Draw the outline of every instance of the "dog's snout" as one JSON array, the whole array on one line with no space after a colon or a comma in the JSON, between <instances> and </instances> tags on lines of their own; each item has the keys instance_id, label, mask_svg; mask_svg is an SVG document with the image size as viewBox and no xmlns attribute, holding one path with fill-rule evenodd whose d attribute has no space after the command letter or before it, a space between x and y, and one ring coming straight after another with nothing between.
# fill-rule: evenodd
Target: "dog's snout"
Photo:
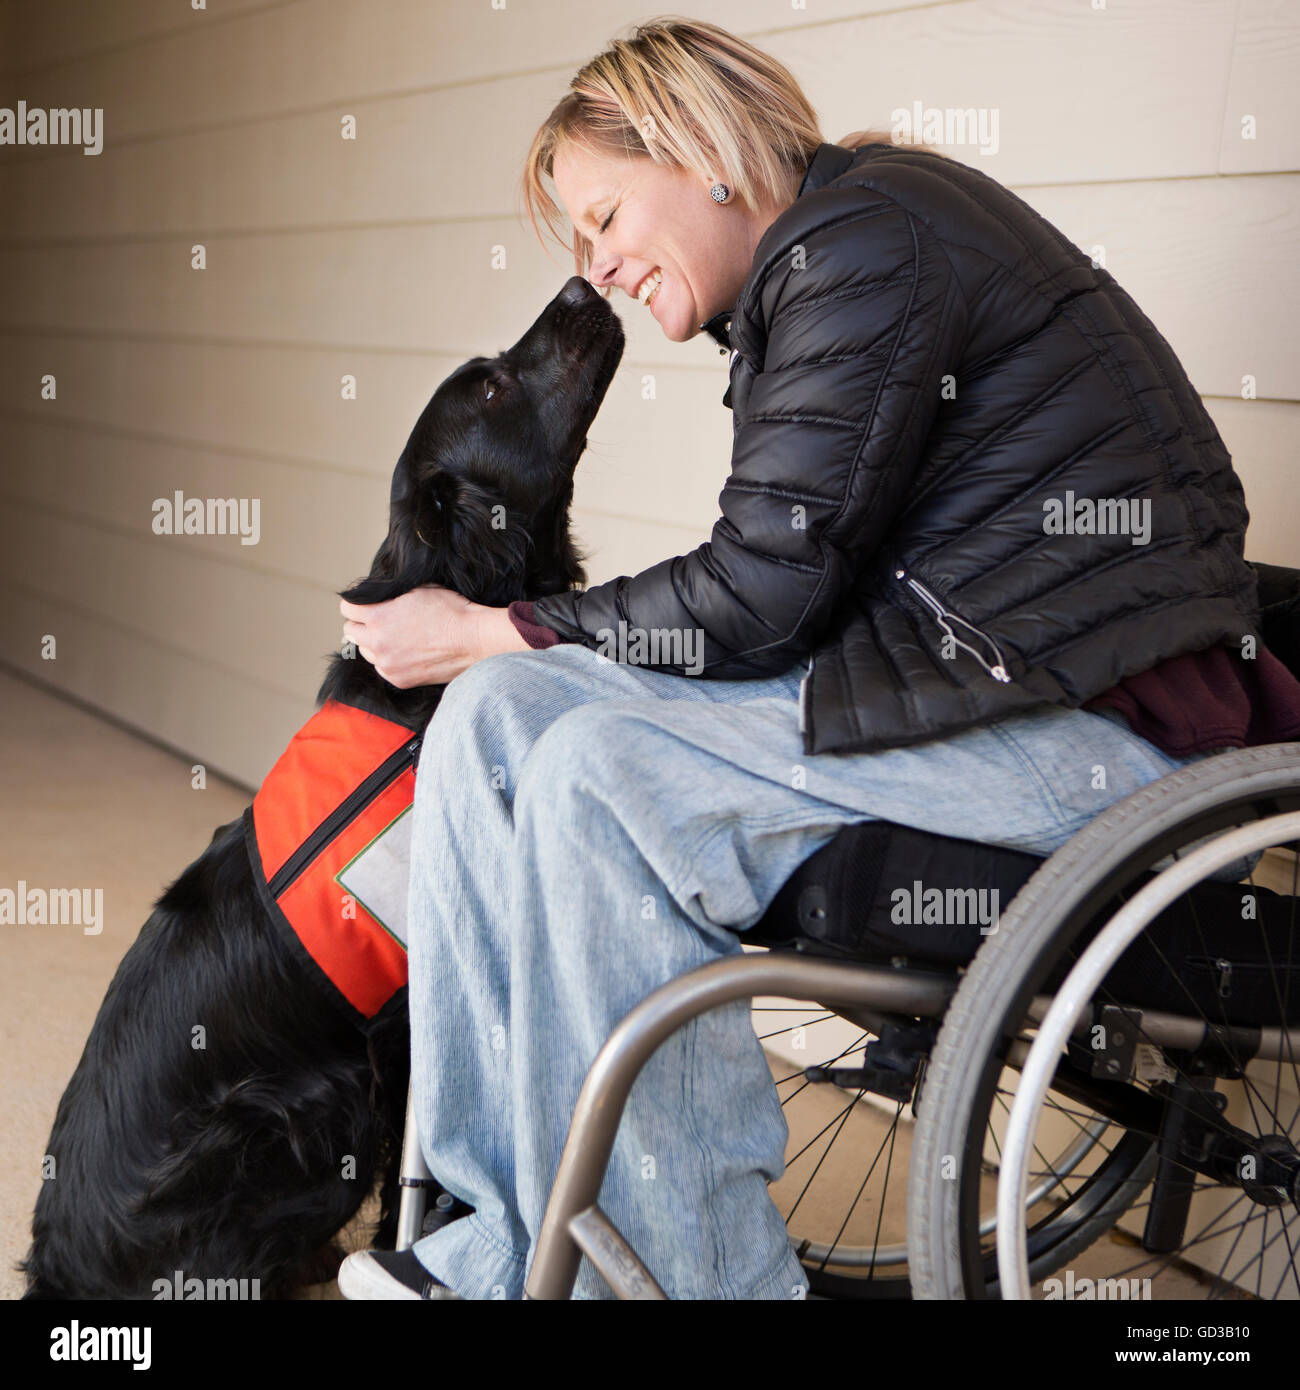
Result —
<instances>
[{"instance_id":1,"label":"dog's snout","mask_svg":"<svg viewBox=\"0 0 1300 1390\"><path fill-rule=\"evenodd\" d=\"M587 279L581 276L575 275L570 278L560 292L558 298L566 304L575 305L582 303L586 298L598 298L596 290Z\"/></svg>"}]
</instances>

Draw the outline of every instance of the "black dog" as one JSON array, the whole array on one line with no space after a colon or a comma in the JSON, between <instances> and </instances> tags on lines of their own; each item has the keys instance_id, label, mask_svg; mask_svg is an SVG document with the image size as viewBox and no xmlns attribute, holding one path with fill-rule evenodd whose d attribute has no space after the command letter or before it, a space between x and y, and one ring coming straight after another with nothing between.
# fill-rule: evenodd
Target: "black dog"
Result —
<instances>
[{"instance_id":1,"label":"black dog","mask_svg":"<svg viewBox=\"0 0 1300 1390\"><path fill-rule=\"evenodd\" d=\"M346 1020L275 929L256 886L240 820L219 829L202 855L168 888L118 968L56 1115L48 1150L57 1165L38 1195L26 1271L29 1298L150 1298L159 1279L259 1280L261 1297L276 1297L337 1272L338 1252L332 1242L379 1181L383 1185L378 1243L393 1243L397 1168L409 1066L409 1036L404 989L365 1032ZM386 601L422 584L439 584L490 606L561 591L582 583L583 571L568 529L574 467L623 350L618 316L586 281L575 275L514 347L492 359L474 358L443 381L419 418L394 473L389 531L366 578L342 595L358 604ZM441 688L397 690L363 660L334 655L317 700L341 700L420 729L435 710ZM208 1039L203 1051L190 1047L191 1028L201 1019Z\"/></svg>"}]
</instances>

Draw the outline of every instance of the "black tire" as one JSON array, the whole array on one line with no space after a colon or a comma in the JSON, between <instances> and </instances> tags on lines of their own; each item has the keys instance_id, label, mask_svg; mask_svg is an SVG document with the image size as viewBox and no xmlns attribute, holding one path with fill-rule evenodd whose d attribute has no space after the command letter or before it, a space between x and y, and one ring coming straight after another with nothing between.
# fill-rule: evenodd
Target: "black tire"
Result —
<instances>
[{"instance_id":1,"label":"black tire","mask_svg":"<svg viewBox=\"0 0 1300 1390\"><path fill-rule=\"evenodd\" d=\"M918 1118L909 1180L907 1234L913 1297L960 1300L997 1295L996 1282L988 1280L988 1259L972 1247L968 1205L974 1163L969 1136L986 1123L1008 1037L1018 1031L1030 1001L1083 934L1096 930L1099 911L1160 861L1208 835L1250 819L1300 808L1300 744L1279 744L1224 753L1182 768L1114 805L1049 858L1022 889L966 973L950 1007L932 1053L925 1102ZM1049 1255L1060 1261L1099 1238L1139 1194L1143 1163L1133 1162L1127 1178L1115 1183L1113 1199L1099 1203ZM1047 1257L1034 1263L1031 1249L1031 1276L1036 1279L1051 1271ZM1137 1148L1143 1147L1143 1136L1126 1135Z\"/></svg>"}]
</instances>

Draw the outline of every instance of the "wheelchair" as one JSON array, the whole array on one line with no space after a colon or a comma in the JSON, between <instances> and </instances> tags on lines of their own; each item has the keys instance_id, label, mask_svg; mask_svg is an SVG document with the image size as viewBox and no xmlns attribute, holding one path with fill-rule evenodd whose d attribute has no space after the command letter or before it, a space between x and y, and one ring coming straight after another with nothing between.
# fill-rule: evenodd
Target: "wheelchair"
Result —
<instances>
[{"instance_id":1,"label":"wheelchair","mask_svg":"<svg viewBox=\"0 0 1300 1390\"><path fill-rule=\"evenodd\" d=\"M630 1011L599 1051L579 1095L524 1292L527 1299L570 1298L584 1255L620 1299L663 1299L663 1289L597 1202L621 1115L640 1067L676 1028L714 1007L750 998L791 1132L784 1176L770 1187L816 1298L856 1299L1062 1297L1082 1296L1300 1299L1300 742L1228 751L1188 764L1113 805L1048 859L876 821L847 826L789 879L760 922L740 937L747 950L671 980ZM1258 564L1263 644L1300 676L1300 571ZM455 1207L425 1167L408 1105L397 1248L407 1248ZM889 1195L905 1184L905 1229ZM899 924L900 893L922 910Z\"/></svg>"}]
</instances>

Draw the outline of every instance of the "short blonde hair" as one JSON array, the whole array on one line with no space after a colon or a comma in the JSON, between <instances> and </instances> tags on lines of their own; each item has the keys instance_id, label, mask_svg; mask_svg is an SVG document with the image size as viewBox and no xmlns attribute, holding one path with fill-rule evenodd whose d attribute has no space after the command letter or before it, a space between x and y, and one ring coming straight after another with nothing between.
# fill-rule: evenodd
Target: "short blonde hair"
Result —
<instances>
[{"instance_id":1,"label":"short blonde hair","mask_svg":"<svg viewBox=\"0 0 1300 1390\"><path fill-rule=\"evenodd\" d=\"M629 39L617 39L576 73L565 96L552 110L533 139L523 168L523 198L530 222L541 238L537 215L563 245L563 213L541 181L552 173L554 156L562 143L571 143L600 154L643 158L724 182L750 207L781 198L794 174L804 169L822 140L815 113L788 69L749 43L710 23L666 17L638 25ZM585 274L590 263L590 242L574 227L571 241L577 273Z\"/></svg>"},{"instance_id":2,"label":"short blonde hair","mask_svg":"<svg viewBox=\"0 0 1300 1390\"><path fill-rule=\"evenodd\" d=\"M814 110L793 75L778 60L714 24L668 16L637 25L630 38L617 40L576 72L568 92L552 110L535 135L523 165L522 194L528 218L541 241L540 219L562 245L564 214L543 183L562 144L570 143L600 155L648 159L724 183L751 208L788 199L791 183L803 174L823 139ZM587 274L592 244L574 227L570 243L577 274ZM899 143L887 132L866 129L836 142L850 149L869 143Z\"/></svg>"}]
</instances>

